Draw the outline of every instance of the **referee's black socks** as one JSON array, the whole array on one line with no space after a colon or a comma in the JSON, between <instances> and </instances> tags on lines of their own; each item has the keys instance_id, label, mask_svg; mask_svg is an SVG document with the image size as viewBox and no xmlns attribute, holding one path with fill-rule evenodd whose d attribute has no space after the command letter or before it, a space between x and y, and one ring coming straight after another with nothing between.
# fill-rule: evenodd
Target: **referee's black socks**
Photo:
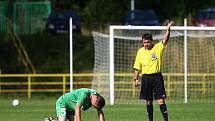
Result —
<instances>
[{"instance_id":1,"label":"referee's black socks","mask_svg":"<svg viewBox=\"0 0 215 121\"><path fill-rule=\"evenodd\" d=\"M147 109L149 121L153 121L153 104L149 105L147 105Z\"/></svg>"},{"instance_id":2,"label":"referee's black socks","mask_svg":"<svg viewBox=\"0 0 215 121\"><path fill-rule=\"evenodd\" d=\"M163 116L164 120L164 121L168 121L168 114L166 104L165 103L160 105L160 110Z\"/></svg>"}]
</instances>

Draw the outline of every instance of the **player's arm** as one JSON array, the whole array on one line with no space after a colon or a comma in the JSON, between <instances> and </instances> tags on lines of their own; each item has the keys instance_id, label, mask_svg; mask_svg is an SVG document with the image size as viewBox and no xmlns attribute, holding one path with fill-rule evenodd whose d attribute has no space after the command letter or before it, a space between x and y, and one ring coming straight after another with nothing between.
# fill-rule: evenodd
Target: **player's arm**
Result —
<instances>
[{"instance_id":1,"label":"player's arm","mask_svg":"<svg viewBox=\"0 0 215 121\"><path fill-rule=\"evenodd\" d=\"M164 37L163 42L162 40L163 44L165 44L166 45L169 39L170 35L170 27L172 26L173 22L174 21L170 21L167 25L167 29L165 34Z\"/></svg>"},{"instance_id":2,"label":"player's arm","mask_svg":"<svg viewBox=\"0 0 215 121\"><path fill-rule=\"evenodd\" d=\"M97 112L99 120L100 121L105 121L105 117L103 111L102 110L98 110L97 108Z\"/></svg>"},{"instance_id":3,"label":"player's arm","mask_svg":"<svg viewBox=\"0 0 215 121\"><path fill-rule=\"evenodd\" d=\"M79 103L77 103L75 107L75 121L81 121L81 104Z\"/></svg>"},{"instance_id":4,"label":"player's arm","mask_svg":"<svg viewBox=\"0 0 215 121\"><path fill-rule=\"evenodd\" d=\"M134 87L138 87L140 83L139 80L139 70L135 69L134 70L133 81L133 85Z\"/></svg>"},{"instance_id":5,"label":"player's arm","mask_svg":"<svg viewBox=\"0 0 215 121\"><path fill-rule=\"evenodd\" d=\"M139 79L138 79L142 64L141 59L142 61L142 58L140 50L138 50L134 64L133 69L134 69L133 78L133 85L134 87L138 87L140 83L139 84Z\"/></svg>"}]
</instances>

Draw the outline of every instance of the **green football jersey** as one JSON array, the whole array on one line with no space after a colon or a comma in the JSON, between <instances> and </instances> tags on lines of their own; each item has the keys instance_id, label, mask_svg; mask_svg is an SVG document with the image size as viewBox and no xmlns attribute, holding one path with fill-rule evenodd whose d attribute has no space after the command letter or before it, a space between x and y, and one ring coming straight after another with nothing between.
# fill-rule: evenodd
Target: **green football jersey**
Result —
<instances>
[{"instance_id":1,"label":"green football jersey","mask_svg":"<svg viewBox=\"0 0 215 121\"><path fill-rule=\"evenodd\" d=\"M71 92L69 92L65 94L61 97L62 100L70 109L75 110L76 103L79 103L81 106L81 111L84 111L88 109L92 106L91 101L90 95L93 94L95 94L99 96L100 94L94 90L93 89L81 88L76 90L75 90Z\"/></svg>"}]
</instances>

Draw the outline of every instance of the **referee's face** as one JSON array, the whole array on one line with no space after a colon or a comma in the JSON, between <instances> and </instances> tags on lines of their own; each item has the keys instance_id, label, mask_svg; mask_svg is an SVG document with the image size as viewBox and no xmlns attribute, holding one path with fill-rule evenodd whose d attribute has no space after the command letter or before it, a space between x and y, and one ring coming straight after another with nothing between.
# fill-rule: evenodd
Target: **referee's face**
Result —
<instances>
[{"instance_id":1,"label":"referee's face","mask_svg":"<svg viewBox=\"0 0 215 121\"><path fill-rule=\"evenodd\" d=\"M144 49L151 50L153 46L152 44L152 40L148 39L144 39L143 42L143 46L146 48Z\"/></svg>"}]
</instances>

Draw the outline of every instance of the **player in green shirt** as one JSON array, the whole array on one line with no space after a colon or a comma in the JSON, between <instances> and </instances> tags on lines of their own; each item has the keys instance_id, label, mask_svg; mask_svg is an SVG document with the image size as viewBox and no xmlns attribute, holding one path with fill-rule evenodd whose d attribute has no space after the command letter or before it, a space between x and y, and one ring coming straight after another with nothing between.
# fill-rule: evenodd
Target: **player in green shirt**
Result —
<instances>
[{"instance_id":1,"label":"player in green shirt","mask_svg":"<svg viewBox=\"0 0 215 121\"><path fill-rule=\"evenodd\" d=\"M99 93L92 89L82 88L69 92L65 94L58 99L56 103L56 109L58 120L59 121L66 121L67 118L70 121L81 121L81 111L84 111L88 109L92 106L96 109L97 109L98 117L99 117L99 121L105 121L104 114L102 110L102 109L105 105L105 101L104 99Z\"/></svg>"}]
</instances>

